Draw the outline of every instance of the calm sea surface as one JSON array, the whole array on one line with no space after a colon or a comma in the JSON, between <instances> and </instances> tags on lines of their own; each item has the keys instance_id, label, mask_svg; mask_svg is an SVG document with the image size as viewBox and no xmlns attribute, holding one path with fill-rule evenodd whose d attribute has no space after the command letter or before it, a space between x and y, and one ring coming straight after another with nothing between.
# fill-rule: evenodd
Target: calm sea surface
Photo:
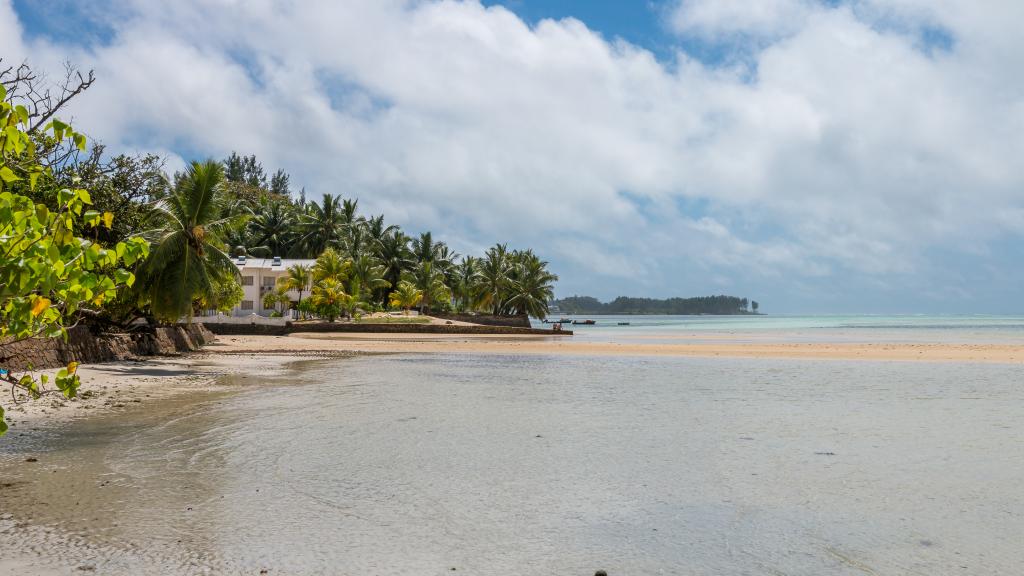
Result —
<instances>
[{"instance_id":1,"label":"calm sea surface","mask_svg":"<svg viewBox=\"0 0 1024 576\"><path fill-rule=\"evenodd\" d=\"M18 574L143 574L340 574L423 575L591 574L602 568L611 574L1020 575L1024 557L1024 383L1019 365L980 364L560 356L396 355L303 363L292 376L233 392L178 399L0 440L0 557L21 557ZM702 317L680 320L632 317L630 327L597 326L580 330L582 338L610 338L633 327L639 337L703 333L817 334L817 329L846 334L959 334L979 339L1020 337L1020 319L947 319L942 327L934 323L828 319ZM25 454L39 455L39 463L24 463Z\"/></svg>"},{"instance_id":2,"label":"calm sea surface","mask_svg":"<svg viewBox=\"0 0 1024 576\"><path fill-rule=\"evenodd\" d=\"M595 320L596 325L567 325L566 328L574 330L576 339L603 341L691 341L730 339L738 341L783 342L947 342L1024 344L1024 317L1010 316L959 315L939 316L913 315L894 316L870 315L828 315L806 316L771 315L751 316L649 316L557 315L550 319ZM534 326L543 327L542 323L534 320Z\"/></svg>"}]
</instances>

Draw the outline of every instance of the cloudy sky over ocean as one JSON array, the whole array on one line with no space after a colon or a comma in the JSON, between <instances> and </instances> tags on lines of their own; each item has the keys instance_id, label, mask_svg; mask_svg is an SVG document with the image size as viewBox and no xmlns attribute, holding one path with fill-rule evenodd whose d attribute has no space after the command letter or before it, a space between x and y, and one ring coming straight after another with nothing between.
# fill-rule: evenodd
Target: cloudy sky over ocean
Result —
<instances>
[{"instance_id":1,"label":"cloudy sky over ocean","mask_svg":"<svg viewBox=\"0 0 1024 576\"><path fill-rule=\"evenodd\" d=\"M164 153L172 170L193 159L255 153L269 171L281 167L315 200L324 192L359 198L364 213L382 213L411 232L429 229L463 253L476 253L498 240L535 248L562 277L556 294L663 296L726 293L758 299L766 312L1024 312L1024 75L1024 4L1018 0L666 0L662 1L510 0L506 2L362 0L330 1L210 0L0 1L0 55L6 64L24 61L59 76L64 60L95 70L99 81L71 109L76 126L115 151Z\"/></svg>"}]
</instances>

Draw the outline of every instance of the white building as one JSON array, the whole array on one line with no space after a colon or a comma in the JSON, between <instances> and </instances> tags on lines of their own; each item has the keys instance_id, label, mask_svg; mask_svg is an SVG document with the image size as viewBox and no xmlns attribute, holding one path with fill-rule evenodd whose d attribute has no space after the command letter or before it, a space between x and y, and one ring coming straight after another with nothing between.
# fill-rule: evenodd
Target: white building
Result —
<instances>
[{"instance_id":1,"label":"white building","mask_svg":"<svg viewBox=\"0 0 1024 576\"><path fill-rule=\"evenodd\" d=\"M287 268L297 264L312 268L315 260L309 259L255 258L240 256L233 260L239 270L244 295L240 304L230 312L234 316L247 316L253 314L264 316L269 316L276 310L263 307L263 296L275 288L278 279L287 275ZM294 306L299 298L298 290L291 290L287 293ZM309 296L310 287L308 285L301 296L305 298Z\"/></svg>"}]
</instances>

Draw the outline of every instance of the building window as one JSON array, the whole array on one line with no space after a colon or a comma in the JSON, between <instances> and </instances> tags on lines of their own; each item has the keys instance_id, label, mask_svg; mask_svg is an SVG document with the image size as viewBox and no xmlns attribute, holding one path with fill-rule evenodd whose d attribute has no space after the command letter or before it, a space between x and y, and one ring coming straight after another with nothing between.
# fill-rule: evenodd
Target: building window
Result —
<instances>
[{"instance_id":1,"label":"building window","mask_svg":"<svg viewBox=\"0 0 1024 576\"><path fill-rule=\"evenodd\" d=\"M253 308L253 301L251 300L243 300L241 303L241 310L252 310Z\"/></svg>"},{"instance_id":2,"label":"building window","mask_svg":"<svg viewBox=\"0 0 1024 576\"><path fill-rule=\"evenodd\" d=\"M252 276L242 276L241 286L252 286L253 284L254 277Z\"/></svg>"},{"instance_id":3,"label":"building window","mask_svg":"<svg viewBox=\"0 0 1024 576\"><path fill-rule=\"evenodd\" d=\"M276 282L276 277L270 276L271 277L264 276L262 282L264 287L273 288Z\"/></svg>"}]
</instances>

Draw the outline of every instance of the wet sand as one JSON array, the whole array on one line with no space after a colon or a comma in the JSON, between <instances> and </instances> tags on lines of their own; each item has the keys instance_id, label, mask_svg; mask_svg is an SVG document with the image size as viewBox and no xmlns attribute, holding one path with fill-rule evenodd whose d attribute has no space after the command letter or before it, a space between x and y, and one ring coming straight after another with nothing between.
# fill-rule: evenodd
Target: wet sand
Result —
<instances>
[{"instance_id":1,"label":"wet sand","mask_svg":"<svg viewBox=\"0 0 1024 576\"><path fill-rule=\"evenodd\" d=\"M47 394L38 400L31 400L24 394L4 390L3 404L10 427L9 435L25 435L40 425L67 421L109 412L123 410L154 402L161 402L173 397L226 389L227 384L219 379L225 376L240 376L231 384L236 386L250 376L272 377L287 374L289 363L306 359L325 356L337 357L349 355L339 350L318 351L307 350L278 355L268 354L255 343L251 351L220 354L207 350L179 357L155 357L137 361L114 362L79 366L78 371L82 384L77 398L67 399L58 394ZM32 372L52 376L58 369Z\"/></svg>"},{"instance_id":2,"label":"wet sand","mask_svg":"<svg viewBox=\"0 0 1024 576\"><path fill-rule=\"evenodd\" d=\"M473 336L378 334L348 334L296 333L288 336L227 336L220 338L212 350L225 353L250 353L254 352L297 353L350 351L368 353L439 353L462 354L549 355L639 356L757 358L888 361L1024 363L1024 346L1011 344L946 343L863 343L825 342L819 343L747 342L744 335L727 336L718 334L716 341L707 342L707 335L693 335L695 342L665 343L597 342L564 337L512 336Z\"/></svg>"}]
</instances>

